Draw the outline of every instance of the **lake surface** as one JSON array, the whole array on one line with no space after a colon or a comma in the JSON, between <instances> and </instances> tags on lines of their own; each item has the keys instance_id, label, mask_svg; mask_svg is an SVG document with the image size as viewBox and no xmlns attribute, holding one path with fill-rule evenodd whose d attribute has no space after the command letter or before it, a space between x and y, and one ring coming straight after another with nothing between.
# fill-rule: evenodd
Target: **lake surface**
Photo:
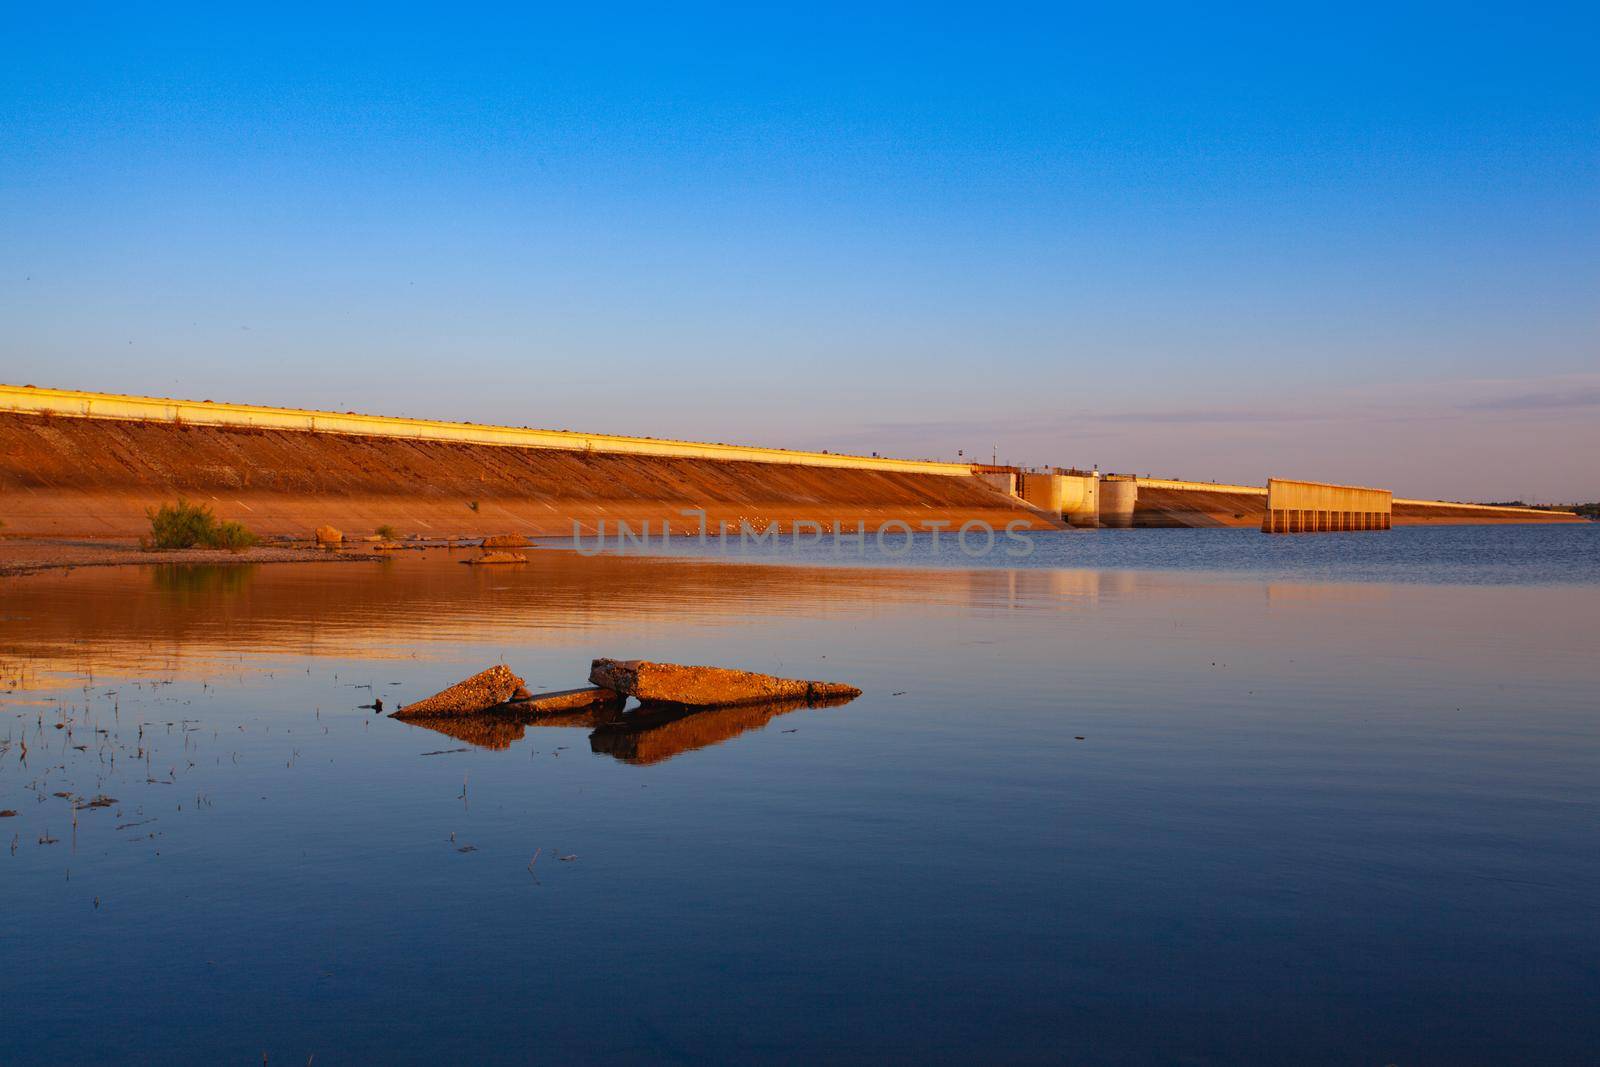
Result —
<instances>
[{"instance_id":1,"label":"lake surface","mask_svg":"<svg viewBox=\"0 0 1600 1067\"><path fill-rule=\"evenodd\" d=\"M1054 559L815 559L776 546L765 561L533 552L527 566L470 569L448 552L406 553L385 564L101 568L0 580L0 810L0 945L0 1063L251 1063L618 1062L1591 1063L1600 1037L1600 729L1594 526L1417 529L1278 539L1246 531L1142 531L1055 535ZM446 735L377 715L503 659L536 689L581 685L596 655L717 664L859 684L865 695L842 707L713 712L612 726L500 724Z\"/></svg>"},{"instance_id":2,"label":"lake surface","mask_svg":"<svg viewBox=\"0 0 1600 1067\"><path fill-rule=\"evenodd\" d=\"M1314 536L1265 536L1251 528L1208 529L1004 531L976 523L968 530L855 533L849 529L806 531L764 539L755 532L664 537L656 526L648 539L636 524L624 535L614 527L578 538L550 539L549 546L584 552L835 566L1173 571L1262 579L1420 584L1600 584L1600 523L1535 526L1468 526L1400 527L1376 537L1369 532L1331 533Z\"/></svg>"}]
</instances>

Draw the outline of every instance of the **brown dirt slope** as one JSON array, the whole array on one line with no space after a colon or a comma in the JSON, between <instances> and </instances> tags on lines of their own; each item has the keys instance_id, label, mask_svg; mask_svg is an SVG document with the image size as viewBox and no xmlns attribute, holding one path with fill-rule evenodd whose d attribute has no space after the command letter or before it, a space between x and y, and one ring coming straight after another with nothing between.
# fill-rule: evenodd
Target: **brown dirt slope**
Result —
<instances>
[{"instance_id":1,"label":"brown dirt slope","mask_svg":"<svg viewBox=\"0 0 1600 1067\"><path fill-rule=\"evenodd\" d=\"M1265 512L1265 496L1237 493L1140 486L1135 504L1134 525L1141 527L1260 527Z\"/></svg>"},{"instance_id":2,"label":"brown dirt slope","mask_svg":"<svg viewBox=\"0 0 1600 1067\"><path fill-rule=\"evenodd\" d=\"M1393 506L1393 524L1398 525L1432 525L1453 524L1582 522L1588 520L1569 512L1549 512L1541 513L1529 510L1506 511L1463 504L1456 505L1422 504L1405 501L1396 501Z\"/></svg>"},{"instance_id":3,"label":"brown dirt slope","mask_svg":"<svg viewBox=\"0 0 1600 1067\"><path fill-rule=\"evenodd\" d=\"M220 517L239 520L260 534L303 534L324 522L359 536L387 523L403 535L572 534L574 520L592 533L597 521L671 521L675 530L687 530L697 521L679 512L702 507L712 523L748 521L758 529L775 520L785 526L796 520L875 526L894 518L906 521L983 519L999 526L1018 518L1046 525L1037 513L973 478L742 462L662 458L256 429L189 426L2 413L0 417L0 518L7 533L58 536L133 536L148 529L145 508L180 495L211 505Z\"/></svg>"}]
</instances>

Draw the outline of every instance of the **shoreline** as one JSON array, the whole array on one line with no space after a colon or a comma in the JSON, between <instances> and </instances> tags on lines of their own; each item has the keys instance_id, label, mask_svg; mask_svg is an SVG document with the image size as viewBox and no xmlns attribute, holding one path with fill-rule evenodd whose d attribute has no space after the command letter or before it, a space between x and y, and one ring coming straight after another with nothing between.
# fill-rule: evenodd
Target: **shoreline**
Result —
<instances>
[{"instance_id":1,"label":"shoreline","mask_svg":"<svg viewBox=\"0 0 1600 1067\"><path fill-rule=\"evenodd\" d=\"M0 538L0 577L21 577L50 571L89 567L156 565L214 565L233 566L279 563L368 562L385 559L383 553L346 549L328 549L298 545L261 545L235 552L224 549L191 549L161 550L141 548L135 539L99 539L14 536Z\"/></svg>"}]
</instances>

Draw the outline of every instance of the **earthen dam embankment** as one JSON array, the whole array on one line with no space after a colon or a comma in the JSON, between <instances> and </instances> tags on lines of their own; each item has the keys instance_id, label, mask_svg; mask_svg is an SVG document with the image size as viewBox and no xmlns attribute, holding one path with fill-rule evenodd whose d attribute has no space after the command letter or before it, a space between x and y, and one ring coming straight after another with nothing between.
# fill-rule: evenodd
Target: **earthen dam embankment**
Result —
<instances>
[{"instance_id":1,"label":"earthen dam embankment","mask_svg":"<svg viewBox=\"0 0 1600 1067\"><path fill-rule=\"evenodd\" d=\"M973 477L905 470L546 448L334 432L0 412L0 518L8 535L130 537L148 531L147 508L181 496L210 505L220 517L241 521L256 533L301 535L324 523L359 536L387 524L403 535L468 536L511 531L537 537L595 533L601 520L614 532L618 520L687 532L699 522L685 510L702 509L709 524L791 527L796 520L874 529L894 519L908 523L986 521L1001 529L1012 520L1048 528L1053 520Z\"/></svg>"}]
</instances>

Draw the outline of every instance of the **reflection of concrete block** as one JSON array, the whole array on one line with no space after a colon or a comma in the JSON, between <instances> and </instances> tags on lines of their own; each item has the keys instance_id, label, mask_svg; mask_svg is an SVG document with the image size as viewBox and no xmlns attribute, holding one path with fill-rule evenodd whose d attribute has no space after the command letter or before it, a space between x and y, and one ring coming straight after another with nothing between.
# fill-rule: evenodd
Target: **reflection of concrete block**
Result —
<instances>
[{"instance_id":1,"label":"reflection of concrete block","mask_svg":"<svg viewBox=\"0 0 1600 1067\"><path fill-rule=\"evenodd\" d=\"M762 728L774 717L800 709L834 706L849 702L849 696L829 699L752 704L728 708L692 709L682 707L650 706L600 723L590 737L591 752L609 755L626 763L647 764L660 762L685 752L721 743L748 731Z\"/></svg>"}]
</instances>

